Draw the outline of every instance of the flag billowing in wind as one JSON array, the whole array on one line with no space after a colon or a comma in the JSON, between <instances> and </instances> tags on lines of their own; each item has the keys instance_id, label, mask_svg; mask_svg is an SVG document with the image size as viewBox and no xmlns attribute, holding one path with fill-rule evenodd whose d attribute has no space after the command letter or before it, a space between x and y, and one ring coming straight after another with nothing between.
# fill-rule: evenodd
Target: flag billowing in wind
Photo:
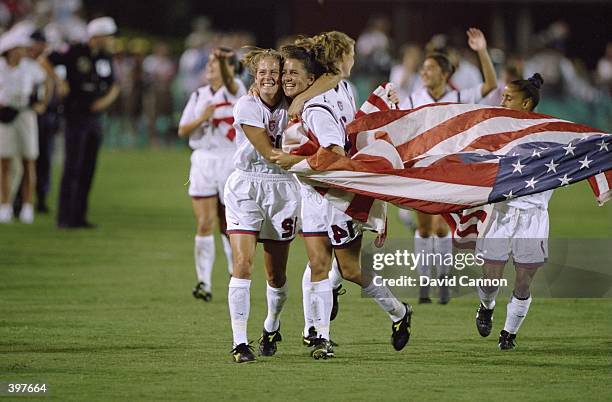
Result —
<instances>
[{"instance_id":1,"label":"flag billowing in wind","mask_svg":"<svg viewBox=\"0 0 612 402\"><path fill-rule=\"evenodd\" d=\"M491 209L489 204L556 188L589 178L597 199L602 204L611 197L610 184L612 176L612 136L593 128L541 114L480 105L454 104L433 104L410 110L385 110L383 102L367 102L378 110L357 119L347 127L352 157L343 157L313 145L313 136L311 132L294 153L310 149L309 158L295 165L291 170L307 183L328 189L325 196L337 207L358 220L371 222L376 214L373 199L387 201L404 208L410 208L427 213L444 214L453 231L455 239L476 237ZM293 137L297 137L295 126Z\"/></svg>"}]
</instances>

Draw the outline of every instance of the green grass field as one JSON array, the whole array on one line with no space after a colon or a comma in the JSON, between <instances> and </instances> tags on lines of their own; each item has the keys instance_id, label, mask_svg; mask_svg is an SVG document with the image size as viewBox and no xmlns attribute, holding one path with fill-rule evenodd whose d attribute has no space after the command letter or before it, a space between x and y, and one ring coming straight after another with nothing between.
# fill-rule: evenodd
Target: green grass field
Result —
<instances>
[{"instance_id":1,"label":"green grass field","mask_svg":"<svg viewBox=\"0 0 612 402\"><path fill-rule=\"evenodd\" d=\"M289 264L290 297L283 312L282 329L284 338L277 355L247 366L231 363L231 335L226 300L228 278L219 240L213 286L214 300L208 304L193 299L190 292L195 280L193 264L193 220L185 185L189 162L187 150L145 151L103 151L90 201L90 219L101 226L94 231L58 231L49 216L39 216L32 227L16 223L0 226L0 381L47 382L51 399L88 401L97 400L326 400L333 401L382 400L386 401L441 400L465 401L514 400L541 400L562 401L611 400L612 304L611 299L544 299L536 294L528 317L519 334L517 350L503 353L497 350L496 337L479 338L473 323L477 303L474 295L454 299L449 305L415 306L412 338L407 348L398 354L389 344L390 322L371 300L361 298L359 289L348 284L349 293L341 298L340 314L333 324L333 337L339 344L335 360L313 361L301 343L302 312L300 280L306 259L301 239L294 241ZM551 237L612 238L612 215L610 207L598 208L587 185L582 183L557 191L551 203ZM265 287L260 258L257 259L251 294L250 339L258 339L265 314ZM505 317L506 292L500 296L493 334L498 333ZM391 236L402 235L402 228L392 213Z\"/></svg>"}]
</instances>

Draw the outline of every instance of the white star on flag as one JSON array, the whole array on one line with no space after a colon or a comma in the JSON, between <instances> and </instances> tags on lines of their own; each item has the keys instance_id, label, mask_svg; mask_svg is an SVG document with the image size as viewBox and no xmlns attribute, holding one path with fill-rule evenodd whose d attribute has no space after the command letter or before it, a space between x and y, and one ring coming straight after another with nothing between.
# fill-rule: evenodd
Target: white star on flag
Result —
<instances>
[{"instance_id":1,"label":"white star on flag","mask_svg":"<svg viewBox=\"0 0 612 402\"><path fill-rule=\"evenodd\" d=\"M597 144L600 146L599 151L602 151L604 148L607 152L608 150L609 152L607 144L603 138L600 143Z\"/></svg>"},{"instance_id":2,"label":"white star on flag","mask_svg":"<svg viewBox=\"0 0 612 402\"><path fill-rule=\"evenodd\" d=\"M573 178L568 178L566 173L563 178L559 178L557 179L561 181L561 186L564 186L569 184L571 179Z\"/></svg>"},{"instance_id":3,"label":"white star on flag","mask_svg":"<svg viewBox=\"0 0 612 402\"><path fill-rule=\"evenodd\" d=\"M570 143L565 147L561 147L566 150L565 156L569 154L574 155L574 149L577 147L575 147Z\"/></svg>"},{"instance_id":4,"label":"white star on flag","mask_svg":"<svg viewBox=\"0 0 612 402\"><path fill-rule=\"evenodd\" d=\"M588 156L585 156L584 160L579 161L579 162L581 165L580 170L584 168L589 168L589 164L593 161L592 160L588 160Z\"/></svg>"},{"instance_id":5,"label":"white star on flag","mask_svg":"<svg viewBox=\"0 0 612 402\"><path fill-rule=\"evenodd\" d=\"M516 164L512 164L512 165L514 168L513 172L511 173L514 173L518 171L521 175L522 173L522 168L526 165L521 165L520 160L517 160Z\"/></svg>"},{"instance_id":6,"label":"white star on flag","mask_svg":"<svg viewBox=\"0 0 612 402\"><path fill-rule=\"evenodd\" d=\"M556 167L560 165L559 164L555 164L553 159L552 158L549 164L546 164L544 165L548 167L548 169L546 173L550 173L548 172L553 171L555 174L556 172Z\"/></svg>"},{"instance_id":7,"label":"white star on flag","mask_svg":"<svg viewBox=\"0 0 612 402\"><path fill-rule=\"evenodd\" d=\"M535 189L535 183L536 183L539 181L534 179L536 178L532 177L529 181L525 181L526 185L525 188L532 187L530 188Z\"/></svg>"},{"instance_id":8,"label":"white star on flag","mask_svg":"<svg viewBox=\"0 0 612 402\"><path fill-rule=\"evenodd\" d=\"M507 194L502 194L506 199L507 200L513 198L514 196L512 192L512 190L509 190L511 191Z\"/></svg>"},{"instance_id":9,"label":"white star on flag","mask_svg":"<svg viewBox=\"0 0 612 402\"><path fill-rule=\"evenodd\" d=\"M541 152L537 150L534 149L532 155L530 156L534 157L537 156L539 158L541 156Z\"/></svg>"}]
</instances>

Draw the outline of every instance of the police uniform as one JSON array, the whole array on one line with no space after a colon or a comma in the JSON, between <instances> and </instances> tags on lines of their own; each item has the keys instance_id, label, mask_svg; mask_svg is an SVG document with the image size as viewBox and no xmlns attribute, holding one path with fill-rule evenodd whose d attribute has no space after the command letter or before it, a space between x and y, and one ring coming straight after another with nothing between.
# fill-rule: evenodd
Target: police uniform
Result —
<instances>
[{"instance_id":1,"label":"police uniform","mask_svg":"<svg viewBox=\"0 0 612 402\"><path fill-rule=\"evenodd\" d=\"M54 65L64 65L66 70L66 78L70 88L70 92L65 101L65 115L66 121L64 170L61 183L58 220L58 225L62 227L81 227L86 225L87 200L93 177L98 153L102 139L101 118L100 114L90 111L94 101L107 94L115 82L112 65L111 55L103 51L94 54L87 44L77 44L70 46L64 53L54 52L48 56L48 60Z\"/></svg>"}]
</instances>

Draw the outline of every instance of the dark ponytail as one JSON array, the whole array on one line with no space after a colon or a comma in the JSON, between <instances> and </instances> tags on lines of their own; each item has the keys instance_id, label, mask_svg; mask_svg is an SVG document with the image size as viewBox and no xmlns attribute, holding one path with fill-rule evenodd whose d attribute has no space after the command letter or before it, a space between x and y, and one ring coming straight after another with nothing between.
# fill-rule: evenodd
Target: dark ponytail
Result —
<instances>
[{"instance_id":1,"label":"dark ponytail","mask_svg":"<svg viewBox=\"0 0 612 402\"><path fill-rule=\"evenodd\" d=\"M540 89L544 82L543 78L539 73L535 73L534 75L527 79L515 80L509 83L520 92L522 93L525 99L532 99L534 109L537 106L540 100Z\"/></svg>"}]
</instances>

